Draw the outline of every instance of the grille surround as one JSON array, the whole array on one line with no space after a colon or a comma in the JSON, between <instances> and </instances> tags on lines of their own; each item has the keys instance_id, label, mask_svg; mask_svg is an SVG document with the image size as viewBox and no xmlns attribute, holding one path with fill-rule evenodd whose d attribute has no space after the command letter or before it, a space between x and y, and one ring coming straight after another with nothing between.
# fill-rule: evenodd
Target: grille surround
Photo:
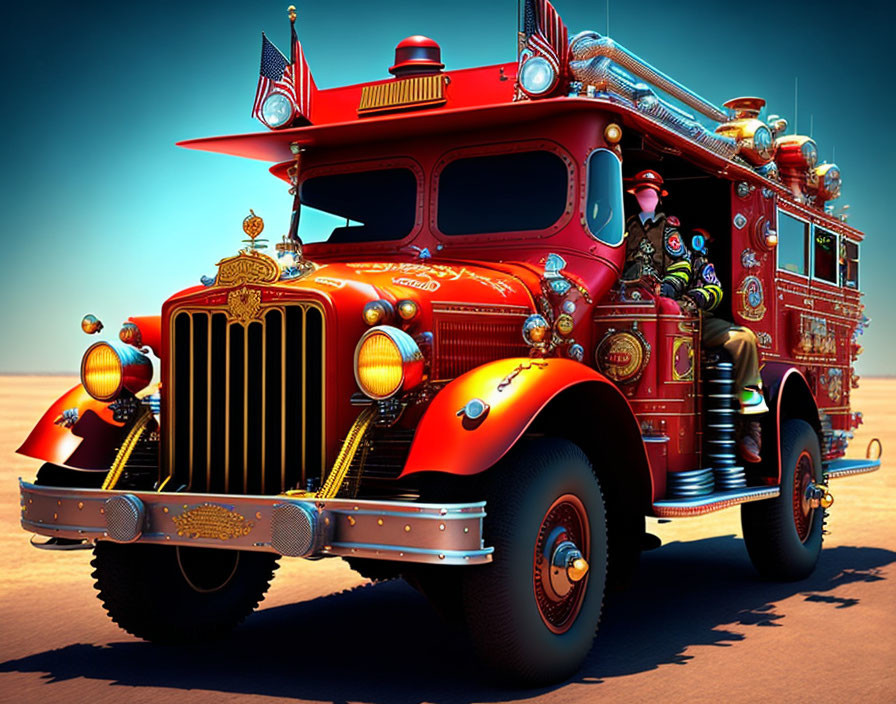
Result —
<instances>
[{"instance_id":1,"label":"grille surround","mask_svg":"<svg viewBox=\"0 0 896 704\"><path fill-rule=\"evenodd\" d=\"M162 476L172 476L169 488L227 494L276 494L297 486L303 488L310 477L323 477L326 470L326 317L322 306L309 300L261 306L249 319L234 317L227 306L183 306L170 311L168 333L167 383L163 409L164 441Z\"/></svg>"}]
</instances>

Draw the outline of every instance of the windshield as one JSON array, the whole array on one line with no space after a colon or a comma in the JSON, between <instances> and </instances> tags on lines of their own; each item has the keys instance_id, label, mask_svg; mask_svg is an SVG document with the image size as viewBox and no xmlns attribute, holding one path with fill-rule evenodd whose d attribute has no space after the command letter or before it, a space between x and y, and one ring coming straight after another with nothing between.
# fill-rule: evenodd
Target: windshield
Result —
<instances>
[{"instance_id":1,"label":"windshield","mask_svg":"<svg viewBox=\"0 0 896 704\"><path fill-rule=\"evenodd\" d=\"M438 212L438 229L448 236L494 233L545 230L555 224L565 212L567 204L569 175L566 164L556 153L545 151L528 151L512 153L463 158L452 161L439 173Z\"/></svg>"},{"instance_id":2,"label":"windshield","mask_svg":"<svg viewBox=\"0 0 896 704\"><path fill-rule=\"evenodd\" d=\"M417 179L411 170L404 168L393 168L326 175L307 179L300 185L300 197L303 207L313 208L332 217L314 217L316 222L332 229L326 241L330 243L363 243L377 241L401 240L411 233L415 223L417 192Z\"/></svg>"}]
</instances>

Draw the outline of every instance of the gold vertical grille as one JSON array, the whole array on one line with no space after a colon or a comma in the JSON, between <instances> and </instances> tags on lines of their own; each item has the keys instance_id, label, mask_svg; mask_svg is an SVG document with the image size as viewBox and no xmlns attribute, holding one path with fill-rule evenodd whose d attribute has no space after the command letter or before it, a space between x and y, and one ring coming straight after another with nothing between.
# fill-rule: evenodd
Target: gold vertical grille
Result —
<instances>
[{"instance_id":1,"label":"gold vertical grille","mask_svg":"<svg viewBox=\"0 0 896 704\"><path fill-rule=\"evenodd\" d=\"M412 77L374 85L363 86L358 110L359 115L416 107L432 106L445 103L446 99L444 91L445 83L445 75L432 75Z\"/></svg>"},{"instance_id":2,"label":"gold vertical grille","mask_svg":"<svg viewBox=\"0 0 896 704\"><path fill-rule=\"evenodd\" d=\"M178 309L171 315L168 387L165 394L166 461L171 490L185 485L188 490L218 493L270 494L305 485L307 478L324 478L326 461L325 386L325 321L322 309L314 303L302 303L263 307L254 319L245 323L229 319L226 309Z\"/></svg>"}]
</instances>

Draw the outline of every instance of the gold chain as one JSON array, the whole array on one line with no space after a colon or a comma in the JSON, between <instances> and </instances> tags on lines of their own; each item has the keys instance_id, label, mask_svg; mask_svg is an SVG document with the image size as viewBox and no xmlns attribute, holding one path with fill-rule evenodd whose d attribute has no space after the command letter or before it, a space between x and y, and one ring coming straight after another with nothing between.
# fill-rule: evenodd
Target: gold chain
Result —
<instances>
[{"instance_id":1,"label":"gold chain","mask_svg":"<svg viewBox=\"0 0 896 704\"><path fill-rule=\"evenodd\" d=\"M119 480L124 469L139 440L142 436L154 414L146 407L143 413L136 421L126 437L105 479L101 488L103 490L109 490L113 489Z\"/></svg>"}]
</instances>

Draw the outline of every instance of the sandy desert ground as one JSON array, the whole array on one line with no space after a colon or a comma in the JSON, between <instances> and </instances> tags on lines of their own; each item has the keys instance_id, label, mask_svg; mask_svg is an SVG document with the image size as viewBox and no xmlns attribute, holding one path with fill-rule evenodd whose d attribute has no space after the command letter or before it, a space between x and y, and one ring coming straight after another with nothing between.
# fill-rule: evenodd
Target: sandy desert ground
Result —
<instances>
[{"instance_id":1,"label":"sandy desert ground","mask_svg":"<svg viewBox=\"0 0 896 704\"><path fill-rule=\"evenodd\" d=\"M37 464L13 452L50 401L76 382L66 377L0 377L0 553L4 566L0 578L0 702L156 702L254 701L367 702L394 704L538 701L551 702L721 702L895 702L896 688L896 471L887 454L882 471L832 483L835 498L819 568L809 580L781 585L758 580L741 541L738 509L650 527L665 545L644 555L637 586L609 603L595 647L578 676L558 686L532 692L497 689L465 653L463 639L430 610L424 599L402 582L369 584L340 561L284 560L265 603L230 639L199 649L157 647L129 637L108 620L93 593L89 551L54 553L32 549L18 523L17 476L32 477ZM854 404L866 417L849 454L861 457L870 437L881 437L885 450L896 447L896 380L864 379Z\"/></svg>"}]
</instances>

